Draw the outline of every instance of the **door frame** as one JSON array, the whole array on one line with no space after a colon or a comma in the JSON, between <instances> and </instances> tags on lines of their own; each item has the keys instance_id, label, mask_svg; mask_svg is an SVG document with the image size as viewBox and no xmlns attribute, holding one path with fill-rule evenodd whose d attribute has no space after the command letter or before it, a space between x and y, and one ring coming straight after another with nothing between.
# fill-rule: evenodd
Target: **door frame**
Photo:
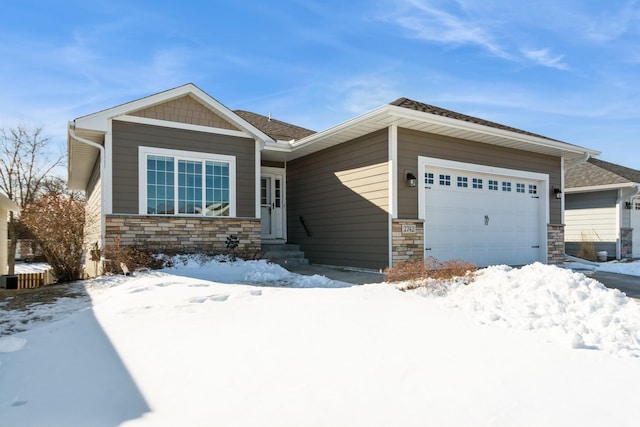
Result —
<instances>
[{"instance_id":1,"label":"door frame","mask_svg":"<svg viewBox=\"0 0 640 427\"><path fill-rule=\"evenodd\" d=\"M281 193L280 197L281 201L280 229L282 230L281 235L272 236L265 238L261 234L262 242L269 243L285 243L287 240L287 230L286 223L287 225L286 204L286 168L269 167L263 166L260 169L260 178L259 182L261 185L262 178L266 177L271 178L274 183L276 179L280 179L281 187L280 189ZM260 186L257 190L259 194L258 200L261 202L260 192L261 190ZM271 191L275 192L275 186L273 186ZM260 212L260 219L262 220L262 212ZM261 211L262 206L260 202L260 211Z\"/></svg>"}]
</instances>

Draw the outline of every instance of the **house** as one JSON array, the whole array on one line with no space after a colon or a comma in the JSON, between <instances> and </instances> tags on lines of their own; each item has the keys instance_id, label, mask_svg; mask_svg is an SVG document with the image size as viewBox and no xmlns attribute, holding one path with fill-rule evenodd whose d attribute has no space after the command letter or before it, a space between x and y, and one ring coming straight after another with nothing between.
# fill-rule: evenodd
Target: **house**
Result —
<instances>
[{"instance_id":1,"label":"house","mask_svg":"<svg viewBox=\"0 0 640 427\"><path fill-rule=\"evenodd\" d=\"M640 257L640 171L597 159L592 158L567 171L565 179L566 196L565 194L566 252L570 255L577 255L582 242L593 242L596 251L607 251L609 257L614 259Z\"/></svg>"},{"instance_id":2,"label":"house","mask_svg":"<svg viewBox=\"0 0 640 427\"><path fill-rule=\"evenodd\" d=\"M0 193L0 275L6 275L8 271L8 235L7 218L9 211L19 212L19 207L11 199Z\"/></svg>"},{"instance_id":3,"label":"house","mask_svg":"<svg viewBox=\"0 0 640 427\"><path fill-rule=\"evenodd\" d=\"M97 274L101 251L117 245L142 244L154 250L222 250L231 237L243 248L255 248L264 243L299 243L311 263L377 269L404 261L432 256L440 260L462 258L480 265L500 263L519 265L535 261L558 262L564 253L562 200L553 195L562 191L564 163L600 154L593 150L403 98L318 133L251 112L232 111L194 85L188 84L76 119L68 126L69 188L88 192L87 238L87 274Z\"/></svg>"}]
</instances>

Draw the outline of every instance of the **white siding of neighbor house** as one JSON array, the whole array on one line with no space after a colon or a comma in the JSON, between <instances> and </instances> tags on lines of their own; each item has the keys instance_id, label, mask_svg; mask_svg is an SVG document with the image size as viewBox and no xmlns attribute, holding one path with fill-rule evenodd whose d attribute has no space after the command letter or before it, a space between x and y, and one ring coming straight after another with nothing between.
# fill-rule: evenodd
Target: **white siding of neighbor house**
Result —
<instances>
[{"instance_id":1,"label":"white siding of neighbor house","mask_svg":"<svg viewBox=\"0 0 640 427\"><path fill-rule=\"evenodd\" d=\"M611 207L576 209L565 210L565 220L566 224L565 231L565 240L569 242L591 241L595 242L604 241L616 241L618 234L616 207Z\"/></svg>"}]
</instances>

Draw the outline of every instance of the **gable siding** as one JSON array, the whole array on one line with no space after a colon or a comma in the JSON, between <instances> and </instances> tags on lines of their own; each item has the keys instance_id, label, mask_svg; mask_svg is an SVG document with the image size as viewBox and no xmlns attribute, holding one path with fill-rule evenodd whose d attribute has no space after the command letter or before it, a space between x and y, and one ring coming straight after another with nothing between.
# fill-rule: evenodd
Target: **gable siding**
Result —
<instances>
[{"instance_id":1,"label":"gable siding","mask_svg":"<svg viewBox=\"0 0 640 427\"><path fill-rule=\"evenodd\" d=\"M419 184L424 180L423 171L418 171L418 156L423 156L483 165L548 174L550 188L561 186L561 158L485 144L438 135L401 128L398 132L398 199L398 218L418 218L418 198L415 191L422 187L409 188L406 184L405 170L410 170L417 175ZM555 224L561 223L561 202L549 195L550 215L550 223Z\"/></svg>"},{"instance_id":2,"label":"gable siding","mask_svg":"<svg viewBox=\"0 0 640 427\"><path fill-rule=\"evenodd\" d=\"M185 96L157 105L128 114L135 116L177 122L225 129L234 130L240 130L222 117L209 109L203 105L198 100L186 94Z\"/></svg>"},{"instance_id":3,"label":"gable siding","mask_svg":"<svg viewBox=\"0 0 640 427\"><path fill-rule=\"evenodd\" d=\"M138 214L138 147L143 146L236 156L236 200L237 206L236 213L238 217L255 217L255 143L253 139L207 133L155 126L124 122L113 120L113 134L113 214Z\"/></svg>"},{"instance_id":4,"label":"gable siding","mask_svg":"<svg viewBox=\"0 0 640 427\"><path fill-rule=\"evenodd\" d=\"M388 263L389 219L388 164L387 131L383 130L287 163L288 230L289 242L300 244L311 262L316 264L339 265L377 269L386 267ZM307 235L300 221L302 216L311 233L311 238Z\"/></svg>"}]
</instances>

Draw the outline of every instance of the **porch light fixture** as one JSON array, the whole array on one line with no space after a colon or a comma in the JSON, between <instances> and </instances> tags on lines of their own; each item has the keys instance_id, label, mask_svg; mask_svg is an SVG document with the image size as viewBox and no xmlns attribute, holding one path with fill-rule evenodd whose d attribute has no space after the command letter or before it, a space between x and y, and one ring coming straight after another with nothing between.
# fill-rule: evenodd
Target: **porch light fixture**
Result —
<instances>
[{"instance_id":1,"label":"porch light fixture","mask_svg":"<svg viewBox=\"0 0 640 427\"><path fill-rule=\"evenodd\" d=\"M416 187L417 183L417 179L415 175L413 173L409 172L406 176L407 180L407 183L409 187Z\"/></svg>"},{"instance_id":2,"label":"porch light fixture","mask_svg":"<svg viewBox=\"0 0 640 427\"><path fill-rule=\"evenodd\" d=\"M558 188L554 187L553 190L554 196L555 194L555 199L561 199L562 197L562 191Z\"/></svg>"},{"instance_id":3,"label":"porch light fixture","mask_svg":"<svg viewBox=\"0 0 640 427\"><path fill-rule=\"evenodd\" d=\"M630 202L625 202L625 208L627 209L631 209L632 207L632 203Z\"/></svg>"}]
</instances>

